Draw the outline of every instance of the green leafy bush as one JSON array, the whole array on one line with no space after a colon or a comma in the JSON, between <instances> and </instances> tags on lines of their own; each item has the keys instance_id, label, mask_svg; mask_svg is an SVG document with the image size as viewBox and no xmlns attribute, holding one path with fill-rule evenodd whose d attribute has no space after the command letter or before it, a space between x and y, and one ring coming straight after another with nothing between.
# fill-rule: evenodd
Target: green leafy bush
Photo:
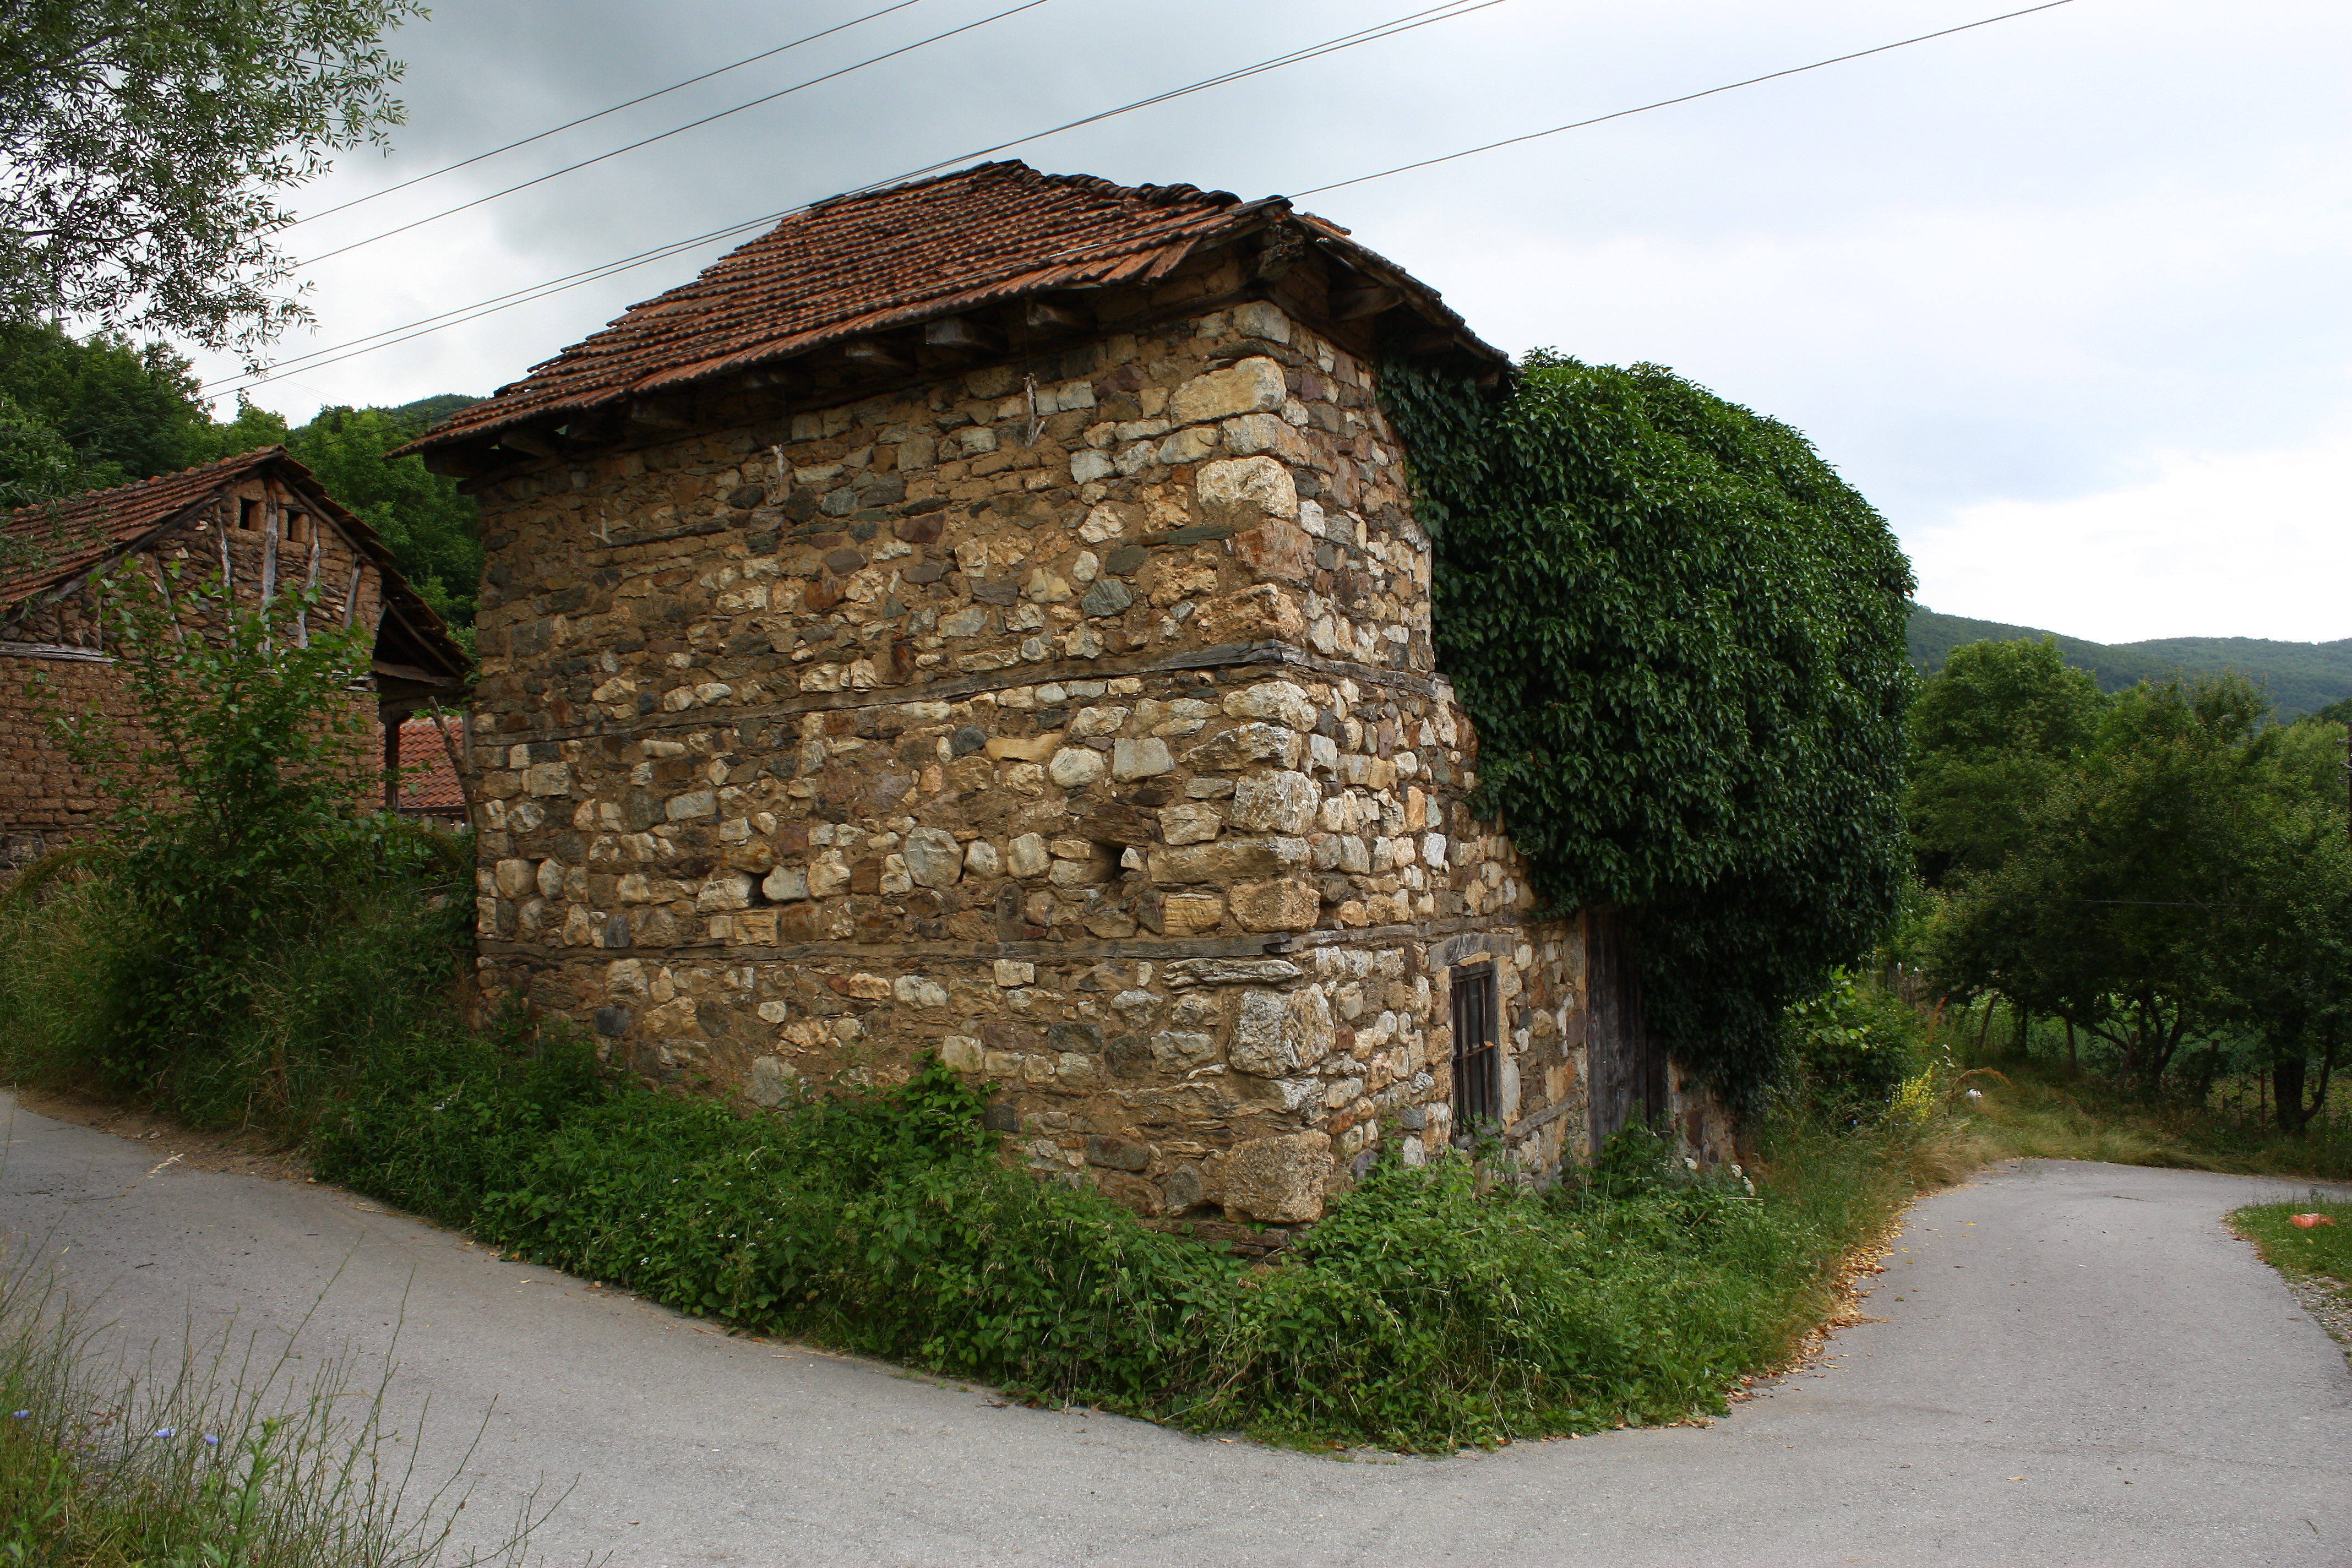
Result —
<instances>
[{"instance_id":1,"label":"green leafy bush","mask_svg":"<svg viewBox=\"0 0 2352 1568\"><path fill-rule=\"evenodd\" d=\"M1840 969L1819 994L1788 1007L1785 1016L1797 1086L1821 1110L1836 1115L1885 1109L1899 1085L1923 1066L1926 1027L1912 1008L1880 985Z\"/></svg>"},{"instance_id":2,"label":"green leafy bush","mask_svg":"<svg viewBox=\"0 0 2352 1568\"><path fill-rule=\"evenodd\" d=\"M1381 1163L1275 1267L1152 1228L1089 1188L1004 1167L981 1123L982 1097L932 1062L905 1086L805 1093L772 1115L598 1082L576 1047L511 1030L503 1042L423 1055L387 1068L385 1091L360 1093L321 1139L320 1173L475 1232L514 1253L761 1333L797 1335L1048 1398L1093 1404L1201 1428L1238 1428L1288 1440L1439 1448L1714 1410L1741 1373L1773 1362L1821 1313L1839 1260L1908 1197L1912 1142L1805 1139L1801 1192L1754 1196L1738 1176L1698 1176L1642 1129L1612 1141L1590 1182L1545 1193L1486 1185L1474 1165L1454 1157L1420 1170Z\"/></svg>"},{"instance_id":3,"label":"green leafy bush","mask_svg":"<svg viewBox=\"0 0 2352 1568\"><path fill-rule=\"evenodd\" d=\"M1780 1013L1873 943L1895 908L1907 861L1900 814L1906 710L1916 680L1905 646L1910 569L1886 522L1794 430L1725 401L1657 366L1603 367L1541 352L1528 355L1507 396L1404 361L1383 366L1383 398L1412 458L1416 514L1433 537L1433 615L1438 658L1480 731L1475 810L1504 823L1549 905L1615 904L1633 911L1648 1020L1674 1054L1749 1109L1780 1058Z\"/></svg>"},{"instance_id":4,"label":"green leafy bush","mask_svg":"<svg viewBox=\"0 0 2352 1568\"><path fill-rule=\"evenodd\" d=\"M290 592L255 610L238 608L217 580L180 580L170 596L138 571L100 586L99 604L133 719L123 724L102 704L69 710L36 679L31 692L53 733L104 800L106 828L99 870L127 910L91 954L106 960L89 1062L118 1088L156 1089L178 1073L221 1080L218 1058L232 1038L287 1009L288 988L315 990L340 978L357 997L416 995L410 972L420 963L448 974L471 867L446 838L366 804L373 711L352 693L368 670L367 629L315 624L316 595ZM397 934L377 930L388 910L420 916L425 910L391 889L432 889L446 919L410 919Z\"/></svg>"}]
</instances>

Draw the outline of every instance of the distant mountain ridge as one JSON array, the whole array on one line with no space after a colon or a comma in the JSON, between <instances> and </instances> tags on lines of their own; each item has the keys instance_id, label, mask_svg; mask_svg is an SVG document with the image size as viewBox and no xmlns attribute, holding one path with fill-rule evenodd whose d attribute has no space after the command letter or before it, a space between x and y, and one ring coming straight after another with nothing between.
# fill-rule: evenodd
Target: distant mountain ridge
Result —
<instances>
[{"instance_id":1,"label":"distant mountain ridge","mask_svg":"<svg viewBox=\"0 0 2352 1568\"><path fill-rule=\"evenodd\" d=\"M2182 675L2235 670L2265 686L2284 722L2352 696L2352 637L2321 644L2239 637L2177 637L2109 646L2041 629L1944 615L1915 606L1908 623L1908 647L1913 662L1928 674L1939 668L1953 648L1974 641L2054 638L2067 665L2091 672L2103 691L2116 691L2146 679L2160 681Z\"/></svg>"}]
</instances>

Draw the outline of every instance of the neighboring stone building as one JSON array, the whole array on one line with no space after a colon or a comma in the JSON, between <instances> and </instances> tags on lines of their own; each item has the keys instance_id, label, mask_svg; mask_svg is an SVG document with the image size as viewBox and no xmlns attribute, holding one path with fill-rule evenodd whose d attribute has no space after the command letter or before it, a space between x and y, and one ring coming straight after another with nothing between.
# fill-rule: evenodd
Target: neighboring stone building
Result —
<instances>
[{"instance_id":1,"label":"neighboring stone building","mask_svg":"<svg viewBox=\"0 0 2352 1568\"><path fill-rule=\"evenodd\" d=\"M1036 1168L1081 1172L1141 1211L1305 1221L1385 1134L1417 1160L1477 1119L1532 1172L1549 1173L1666 1090L1608 913L1543 922L1510 843L1461 805L1477 767L1472 728L1432 657L1429 551L1375 383L1383 354L1424 355L1500 377L1508 365L1412 277L1284 201L1041 174L1013 162L814 206L443 425L412 447L479 497L488 561L479 617L480 983L589 1025L642 1073L712 1080L772 1100L789 1079L899 1073L923 1049L1001 1087L992 1115ZM1675 1097L1696 1142L1720 1142L1720 1120Z\"/></svg>"},{"instance_id":2,"label":"neighboring stone building","mask_svg":"<svg viewBox=\"0 0 2352 1568\"><path fill-rule=\"evenodd\" d=\"M4 525L11 542L31 549L34 563L0 574L0 876L90 828L99 802L68 757L44 734L24 689L36 670L76 710L96 701L120 720L132 717L92 602L93 581L134 570L159 583L161 563L177 563L184 582L228 578L236 602L248 609L279 593L316 587L320 617L373 627L373 700L390 720L430 702L462 702L469 661L436 617L402 579L374 531L322 491L306 468L271 446L188 470L16 511Z\"/></svg>"}]
</instances>

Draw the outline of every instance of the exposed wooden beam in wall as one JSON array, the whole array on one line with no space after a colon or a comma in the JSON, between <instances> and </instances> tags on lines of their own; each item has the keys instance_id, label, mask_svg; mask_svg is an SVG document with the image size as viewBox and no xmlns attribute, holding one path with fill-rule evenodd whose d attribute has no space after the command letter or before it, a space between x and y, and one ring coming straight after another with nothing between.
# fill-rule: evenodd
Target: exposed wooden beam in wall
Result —
<instances>
[{"instance_id":1,"label":"exposed wooden beam in wall","mask_svg":"<svg viewBox=\"0 0 2352 1568\"><path fill-rule=\"evenodd\" d=\"M1024 321L1032 330L1074 331L1086 330L1093 326L1093 313L1076 305L1032 298L1025 301Z\"/></svg>"},{"instance_id":2,"label":"exposed wooden beam in wall","mask_svg":"<svg viewBox=\"0 0 2352 1568\"><path fill-rule=\"evenodd\" d=\"M922 330L925 346L942 351L971 353L991 353L999 352L1005 346L1003 332L967 317L950 315L927 322Z\"/></svg>"},{"instance_id":3,"label":"exposed wooden beam in wall","mask_svg":"<svg viewBox=\"0 0 2352 1568\"><path fill-rule=\"evenodd\" d=\"M1339 321L1353 321L1378 314L1402 303L1404 296L1400 289L1384 286L1370 286L1341 291L1335 290L1330 297L1328 314L1331 320Z\"/></svg>"},{"instance_id":4,"label":"exposed wooden beam in wall","mask_svg":"<svg viewBox=\"0 0 2352 1568\"><path fill-rule=\"evenodd\" d=\"M889 372L905 372L914 369L913 363L891 347L877 340L867 339L853 341L843 346L844 358L853 365L865 369Z\"/></svg>"}]
</instances>

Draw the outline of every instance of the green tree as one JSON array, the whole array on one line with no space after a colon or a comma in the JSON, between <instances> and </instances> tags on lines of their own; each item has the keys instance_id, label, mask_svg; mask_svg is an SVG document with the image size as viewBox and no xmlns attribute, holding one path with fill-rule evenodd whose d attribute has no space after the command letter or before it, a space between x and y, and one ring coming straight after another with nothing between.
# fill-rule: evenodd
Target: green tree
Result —
<instances>
[{"instance_id":1,"label":"green tree","mask_svg":"<svg viewBox=\"0 0 2352 1568\"><path fill-rule=\"evenodd\" d=\"M77 472L61 494L114 486L183 468L199 459L211 422L189 362L159 342L139 349L119 334L98 333L78 341L54 322L0 322L0 389L31 417L47 426L73 450Z\"/></svg>"},{"instance_id":2,"label":"green tree","mask_svg":"<svg viewBox=\"0 0 2352 1568\"><path fill-rule=\"evenodd\" d=\"M2263 897L2257 846L2278 776L2271 744L2261 740L2269 701L2242 678L2222 676L2132 689L2114 700L2088 752L2028 808L2015 847L1996 868L1959 874L1926 942L1927 966L1948 991L1963 995L2002 994L2032 1014L2057 1017L2116 1047L2126 1079L2154 1090L2185 1042L2230 1016L2234 1000L2222 935L2227 920Z\"/></svg>"},{"instance_id":3,"label":"green tree","mask_svg":"<svg viewBox=\"0 0 2352 1568\"><path fill-rule=\"evenodd\" d=\"M316 595L281 594L261 608L239 609L216 579L179 573L168 599L139 565L120 567L96 589L109 647L115 650L130 711L120 721L101 702L71 709L37 675L28 693L51 733L100 793L119 884L144 915L149 941L125 954L110 989L120 1015L120 1054L108 1064L124 1081L140 1082L184 1040L248 1005L260 952L313 910L319 888L385 839L389 825L367 810L374 717L362 697L373 636L364 625L345 628L316 614Z\"/></svg>"},{"instance_id":4,"label":"green tree","mask_svg":"<svg viewBox=\"0 0 2352 1568\"><path fill-rule=\"evenodd\" d=\"M483 562L475 500L458 492L456 479L428 472L418 457L387 459L385 453L421 434L425 426L422 419L405 419L391 409L338 407L326 409L288 438L292 450L338 500L364 517L394 552L402 573L444 620L461 627L471 627Z\"/></svg>"},{"instance_id":5,"label":"green tree","mask_svg":"<svg viewBox=\"0 0 2352 1568\"><path fill-rule=\"evenodd\" d=\"M292 220L277 197L326 171L328 152L382 142L404 111L389 90L403 68L382 47L383 34L423 9L416 0L0 0L0 318L22 321L53 314L183 336L211 348L243 346L249 355L306 312L297 300L275 291L294 268L270 237Z\"/></svg>"},{"instance_id":6,"label":"green tree","mask_svg":"<svg viewBox=\"0 0 2352 1568\"><path fill-rule=\"evenodd\" d=\"M1958 647L1920 689L1909 718L1913 763L1905 811L1921 875L1933 887L1956 871L1990 871L2023 840L2028 815L2095 738L2104 700L2089 673L2066 667L2054 638L1984 642Z\"/></svg>"},{"instance_id":7,"label":"green tree","mask_svg":"<svg viewBox=\"0 0 2352 1568\"><path fill-rule=\"evenodd\" d=\"M1633 910L1647 1019L1675 1056L1744 1101L1777 1070L1783 1047L1782 1012L1870 947L1896 909L1908 859L1899 809L1913 675L1905 643L1911 572L1885 521L1796 433L1654 366L1600 367L1538 352L1503 400L1406 363L1383 369L1384 397L1412 458L1417 513L1433 538L1433 618L1439 660L1480 730L1475 811L1502 820L1550 907L1611 903Z\"/></svg>"}]
</instances>

